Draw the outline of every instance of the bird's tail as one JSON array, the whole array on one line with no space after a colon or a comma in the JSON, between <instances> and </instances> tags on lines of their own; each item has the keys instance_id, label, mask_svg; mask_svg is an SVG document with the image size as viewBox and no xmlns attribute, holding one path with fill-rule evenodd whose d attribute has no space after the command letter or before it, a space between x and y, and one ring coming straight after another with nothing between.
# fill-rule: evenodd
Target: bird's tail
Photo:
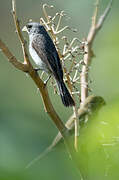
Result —
<instances>
[{"instance_id":1,"label":"bird's tail","mask_svg":"<svg viewBox=\"0 0 119 180\"><path fill-rule=\"evenodd\" d=\"M75 104L75 103L68 90L66 86L63 81L57 81L57 83L59 90L62 101L64 105L64 106L69 107L70 106L74 106Z\"/></svg>"}]
</instances>

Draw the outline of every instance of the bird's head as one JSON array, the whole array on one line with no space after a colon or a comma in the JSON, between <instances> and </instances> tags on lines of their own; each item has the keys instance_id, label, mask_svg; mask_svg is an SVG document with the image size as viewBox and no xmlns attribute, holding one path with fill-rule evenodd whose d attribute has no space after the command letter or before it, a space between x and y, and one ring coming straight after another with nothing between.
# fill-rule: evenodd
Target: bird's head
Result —
<instances>
[{"instance_id":1,"label":"bird's head","mask_svg":"<svg viewBox=\"0 0 119 180\"><path fill-rule=\"evenodd\" d=\"M44 31L44 27L39 23L35 22L30 22L25 26L23 27L22 31L25 31L29 34L33 34L31 33L35 34L42 33Z\"/></svg>"}]
</instances>

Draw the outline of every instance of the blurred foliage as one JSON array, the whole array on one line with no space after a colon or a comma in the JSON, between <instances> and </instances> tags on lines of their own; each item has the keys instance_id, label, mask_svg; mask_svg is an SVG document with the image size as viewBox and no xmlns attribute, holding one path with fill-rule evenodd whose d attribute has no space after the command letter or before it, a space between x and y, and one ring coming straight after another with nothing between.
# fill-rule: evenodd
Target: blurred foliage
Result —
<instances>
[{"instance_id":1,"label":"blurred foliage","mask_svg":"<svg viewBox=\"0 0 119 180\"><path fill-rule=\"evenodd\" d=\"M101 110L98 116L87 123L85 127L81 129L79 140L80 143L79 148L79 158L81 162L81 171L85 178L84 179L92 180L96 179L97 180L104 179L102 180L107 180L118 179L119 175L118 170L119 166L118 161L119 163L119 111L118 113L119 105L119 98L113 102L110 103Z\"/></svg>"},{"instance_id":2,"label":"blurred foliage","mask_svg":"<svg viewBox=\"0 0 119 180\"><path fill-rule=\"evenodd\" d=\"M37 92L37 90L30 78L15 69L9 64L1 52L0 55L0 134L0 180L33 179L59 179L79 180L79 172L69 158L67 152L64 151L64 148L60 148L52 152L45 158L38 162L29 169L25 170L25 166L34 158L42 152L51 142L57 131L48 116L44 111L40 96ZM102 96L107 101L107 106L100 111L99 116L86 124L85 128L81 129L79 141L79 156L81 164L81 173L85 175L88 180L109 179L107 180L118 179L119 175L118 171L119 153L119 144L118 139L119 133L118 129L119 123L119 85L118 81L119 75L119 54L118 56L119 48L119 28L118 17L119 1L114 1L112 9L102 29L97 36L94 45L94 51L96 56L93 60L90 70L90 78L92 82L91 86L94 94ZM80 38L85 37L90 27L91 17L93 13L95 0L86 1L78 0L73 1L71 0L52 0L52 2L47 0L17 0L17 9L19 17L21 20L21 27L31 18L35 21L38 21L42 14L41 8L43 3L47 3L52 4L56 7L57 11L65 10L71 18L67 22L70 26L78 29L78 32L73 36L77 36ZM15 33L14 32L15 30L11 14L11 0L8 1L0 0L0 37L5 41L12 52L20 59L22 59L22 54L20 45ZM60 101L60 98L53 94L49 89L54 106L63 120L66 121L70 114L72 113L70 108L68 109L64 108ZM100 14L102 12L109 0L101 0Z\"/></svg>"}]
</instances>

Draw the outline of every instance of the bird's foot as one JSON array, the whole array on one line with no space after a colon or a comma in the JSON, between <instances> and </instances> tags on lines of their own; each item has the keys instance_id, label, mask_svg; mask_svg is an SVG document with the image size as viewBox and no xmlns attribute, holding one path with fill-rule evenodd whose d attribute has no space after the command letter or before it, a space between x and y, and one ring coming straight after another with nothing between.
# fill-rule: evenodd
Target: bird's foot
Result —
<instances>
[{"instance_id":1,"label":"bird's foot","mask_svg":"<svg viewBox=\"0 0 119 180\"><path fill-rule=\"evenodd\" d=\"M51 75L49 76L48 77L44 82L45 87L46 86L48 82L51 77Z\"/></svg>"},{"instance_id":2,"label":"bird's foot","mask_svg":"<svg viewBox=\"0 0 119 180\"><path fill-rule=\"evenodd\" d=\"M42 69L38 68L35 68L33 69L37 72Z\"/></svg>"}]
</instances>

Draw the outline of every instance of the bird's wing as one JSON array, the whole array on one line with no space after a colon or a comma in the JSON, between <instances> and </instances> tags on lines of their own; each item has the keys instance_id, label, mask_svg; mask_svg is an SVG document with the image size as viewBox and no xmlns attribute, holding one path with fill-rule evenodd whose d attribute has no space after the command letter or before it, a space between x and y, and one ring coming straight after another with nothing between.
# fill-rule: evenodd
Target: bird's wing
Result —
<instances>
[{"instance_id":1,"label":"bird's wing","mask_svg":"<svg viewBox=\"0 0 119 180\"><path fill-rule=\"evenodd\" d=\"M52 72L56 79L63 79L63 74L62 67L60 61L59 56L53 43L51 39L47 33L45 38L42 36L38 35L34 38L32 42L32 46L35 50L41 59L47 66L51 72Z\"/></svg>"},{"instance_id":2,"label":"bird's wing","mask_svg":"<svg viewBox=\"0 0 119 180\"><path fill-rule=\"evenodd\" d=\"M45 54L46 54L45 51L44 45L42 41L42 38L38 35L34 37L32 41L32 47L36 52L40 58L43 62L44 63L48 66L47 58Z\"/></svg>"}]
</instances>

